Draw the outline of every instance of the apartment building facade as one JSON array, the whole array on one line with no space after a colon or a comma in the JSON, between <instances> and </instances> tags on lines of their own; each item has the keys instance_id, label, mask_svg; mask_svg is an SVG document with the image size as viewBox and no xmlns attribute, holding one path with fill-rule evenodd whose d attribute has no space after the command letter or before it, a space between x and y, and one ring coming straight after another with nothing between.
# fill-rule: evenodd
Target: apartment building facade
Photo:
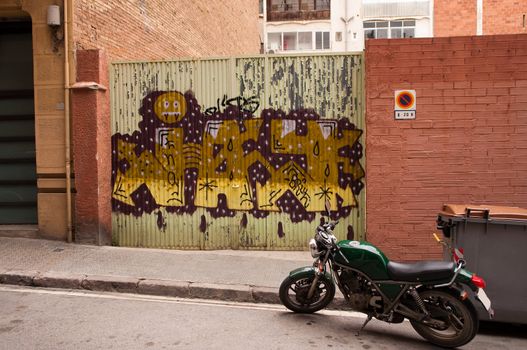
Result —
<instances>
[{"instance_id":1,"label":"apartment building facade","mask_svg":"<svg viewBox=\"0 0 527 350\"><path fill-rule=\"evenodd\" d=\"M507 34L526 33L527 2L522 0L458 0L452 1L440 0L261 0L260 8L263 26L262 30L265 52L274 53L306 52L321 51L333 52L348 51L363 51L367 39L440 37L449 36Z\"/></svg>"}]
</instances>

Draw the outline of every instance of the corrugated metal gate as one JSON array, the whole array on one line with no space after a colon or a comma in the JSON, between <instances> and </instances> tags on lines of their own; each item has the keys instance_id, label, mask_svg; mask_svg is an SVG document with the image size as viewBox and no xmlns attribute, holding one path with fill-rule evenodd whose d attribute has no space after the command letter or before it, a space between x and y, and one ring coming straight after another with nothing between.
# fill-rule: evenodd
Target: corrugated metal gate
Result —
<instances>
[{"instance_id":1,"label":"corrugated metal gate","mask_svg":"<svg viewBox=\"0 0 527 350\"><path fill-rule=\"evenodd\" d=\"M319 55L237 57L231 58L153 62L128 62L111 64L112 123L113 241L117 245L188 249L304 249L319 222L327 199L331 202L332 216L341 220L337 233L339 238L363 238L365 207L363 141L364 115L363 54L323 54Z\"/></svg>"}]
</instances>

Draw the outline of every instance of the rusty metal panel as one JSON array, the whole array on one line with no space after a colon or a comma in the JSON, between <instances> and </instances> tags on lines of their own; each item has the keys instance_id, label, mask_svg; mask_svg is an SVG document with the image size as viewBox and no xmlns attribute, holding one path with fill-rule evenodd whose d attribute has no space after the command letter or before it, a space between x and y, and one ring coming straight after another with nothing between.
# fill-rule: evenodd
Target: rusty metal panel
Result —
<instances>
[{"instance_id":1,"label":"rusty metal panel","mask_svg":"<svg viewBox=\"0 0 527 350\"><path fill-rule=\"evenodd\" d=\"M305 108L313 108L321 117L337 119L344 117L350 117L353 113L354 105L353 101L352 88L353 71L357 63L357 56L345 55L325 55L323 56L281 56L273 57L268 66L269 88L268 105L273 108L287 110L295 110Z\"/></svg>"},{"instance_id":2,"label":"rusty metal panel","mask_svg":"<svg viewBox=\"0 0 527 350\"><path fill-rule=\"evenodd\" d=\"M331 201L333 218L342 220L337 233L339 238L363 238L365 205L363 141L364 119L363 54L329 55L268 56L153 62L126 62L113 64L110 72L112 108L112 176L113 238L117 245L188 249L304 249L321 217L325 201Z\"/></svg>"},{"instance_id":3,"label":"rusty metal panel","mask_svg":"<svg viewBox=\"0 0 527 350\"><path fill-rule=\"evenodd\" d=\"M259 116L266 100L266 63L268 59L263 56L259 57L236 58L234 62L234 74L233 93L237 93L251 101L257 101L258 108L254 109L253 115Z\"/></svg>"}]
</instances>

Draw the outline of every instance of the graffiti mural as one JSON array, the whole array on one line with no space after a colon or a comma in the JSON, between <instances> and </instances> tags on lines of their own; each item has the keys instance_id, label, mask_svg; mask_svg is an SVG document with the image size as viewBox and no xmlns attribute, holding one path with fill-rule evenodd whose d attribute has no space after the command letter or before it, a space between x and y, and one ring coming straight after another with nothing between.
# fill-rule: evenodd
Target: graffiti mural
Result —
<instances>
[{"instance_id":1,"label":"graffiti mural","mask_svg":"<svg viewBox=\"0 0 527 350\"><path fill-rule=\"evenodd\" d=\"M225 95L218 99L216 106L202 108L191 91L184 93L177 91L154 91L145 96L139 112L142 118L133 134L116 133L112 138L113 164L112 180L113 186L112 198L114 211L139 216L163 207L170 213L193 213L198 207L205 208L212 217L233 217L238 210L249 213L256 218L264 218L272 212L287 213L292 222L313 221L316 214L324 211L326 201L330 201L333 218L346 217L357 204L356 196L362 191L364 171L360 163L362 156L362 146L359 141L362 131L355 128L348 118L323 119L311 109L299 109L286 112L279 109L263 109L259 116L254 115L260 104L254 97L229 97ZM165 225L161 217L158 225Z\"/></svg>"}]
</instances>

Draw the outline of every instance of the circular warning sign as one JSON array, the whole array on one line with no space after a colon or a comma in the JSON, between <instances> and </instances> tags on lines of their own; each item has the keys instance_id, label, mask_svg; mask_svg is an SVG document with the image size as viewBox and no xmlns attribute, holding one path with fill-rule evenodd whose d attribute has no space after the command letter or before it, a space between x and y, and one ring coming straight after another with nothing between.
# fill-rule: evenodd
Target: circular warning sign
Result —
<instances>
[{"instance_id":1,"label":"circular warning sign","mask_svg":"<svg viewBox=\"0 0 527 350\"><path fill-rule=\"evenodd\" d=\"M415 92L411 91L398 91L395 97L395 99L396 109L403 110L410 110L415 109Z\"/></svg>"}]
</instances>

